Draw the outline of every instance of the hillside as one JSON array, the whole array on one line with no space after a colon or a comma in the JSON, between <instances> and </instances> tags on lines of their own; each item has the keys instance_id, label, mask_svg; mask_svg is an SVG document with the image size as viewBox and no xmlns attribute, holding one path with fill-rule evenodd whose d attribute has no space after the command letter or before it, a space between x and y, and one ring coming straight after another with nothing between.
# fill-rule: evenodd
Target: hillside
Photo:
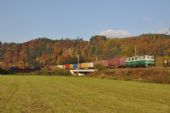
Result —
<instances>
[{"instance_id":1,"label":"hillside","mask_svg":"<svg viewBox=\"0 0 170 113\"><path fill-rule=\"evenodd\" d=\"M156 34L145 34L140 36L125 38L107 38L104 36L95 36L91 37L90 41L85 41L82 39L73 39L75 40L67 39L51 40L47 38L40 38L23 43L0 43L0 57L1 65L4 67L14 66L13 65L20 67L31 66L35 67L38 66L44 66L49 64L54 65L56 64L75 63L77 62L77 55L80 55L80 62L85 62L103 59L106 59L114 57L121 57L132 56L134 55L135 45L136 45L138 55L148 54L149 55L154 55L156 58L158 63L156 64L161 65L162 59L166 57L170 56L170 35Z\"/></svg>"}]
</instances>

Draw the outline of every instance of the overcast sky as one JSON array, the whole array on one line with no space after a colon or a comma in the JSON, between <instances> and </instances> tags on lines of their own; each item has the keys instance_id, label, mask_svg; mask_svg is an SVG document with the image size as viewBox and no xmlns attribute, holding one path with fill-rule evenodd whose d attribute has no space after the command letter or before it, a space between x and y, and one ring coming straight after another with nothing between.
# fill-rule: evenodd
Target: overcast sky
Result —
<instances>
[{"instance_id":1,"label":"overcast sky","mask_svg":"<svg viewBox=\"0 0 170 113\"><path fill-rule=\"evenodd\" d=\"M73 38L80 37L87 40L93 35L98 34L104 34L110 36L123 37L145 33L154 33L168 29L170 26L170 0L0 0L0 41L5 42L22 42L39 37L47 37L52 39L63 38Z\"/></svg>"}]
</instances>

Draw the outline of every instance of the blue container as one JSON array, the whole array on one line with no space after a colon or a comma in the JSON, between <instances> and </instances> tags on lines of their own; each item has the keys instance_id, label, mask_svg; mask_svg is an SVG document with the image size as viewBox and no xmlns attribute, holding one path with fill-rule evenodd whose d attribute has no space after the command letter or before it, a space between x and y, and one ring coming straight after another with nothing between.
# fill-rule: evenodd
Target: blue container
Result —
<instances>
[{"instance_id":1,"label":"blue container","mask_svg":"<svg viewBox=\"0 0 170 113\"><path fill-rule=\"evenodd\" d=\"M78 68L78 64L73 64L73 69L77 69Z\"/></svg>"}]
</instances>

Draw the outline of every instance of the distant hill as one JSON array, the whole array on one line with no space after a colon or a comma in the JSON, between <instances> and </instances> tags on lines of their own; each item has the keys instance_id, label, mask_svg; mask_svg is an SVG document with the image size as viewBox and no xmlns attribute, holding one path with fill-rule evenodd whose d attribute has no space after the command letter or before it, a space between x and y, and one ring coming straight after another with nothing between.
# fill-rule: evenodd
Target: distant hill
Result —
<instances>
[{"instance_id":1,"label":"distant hill","mask_svg":"<svg viewBox=\"0 0 170 113\"><path fill-rule=\"evenodd\" d=\"M134 55L135 47L136 46L137 51L137 55L142 55L146 54L150 55L154 55L159 58L160 57L166 57L170 56L170 35L156 34L144 34L139 36L126 38L107 38L104 36L95 36L91 37L90 41L85 41L82 39L67 39L51 40L47 38L40 38L26 42L22 43L0 43L0 57L1 65L6 67L13 66L25 67L26 66L34 66L32 67L40 66L60 64L71 63L76 63L77 61L77 55L81 56L80 57L80 62L85 62L103 59L106 59L114 57L121 57L132 56Z\"/></svg>"}]
</instances>

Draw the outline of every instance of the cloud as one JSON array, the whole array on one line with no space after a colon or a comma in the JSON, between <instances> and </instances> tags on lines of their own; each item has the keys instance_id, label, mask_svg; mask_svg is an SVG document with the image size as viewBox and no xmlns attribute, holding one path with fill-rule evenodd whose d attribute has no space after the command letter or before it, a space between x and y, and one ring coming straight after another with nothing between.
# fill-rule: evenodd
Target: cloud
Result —
<instances>
[{"instance_id":1,"label":"cloud","mask_svg":"<svg viewBox=\"0 0 170 113\"><path fill-rule=\"evenodd\" d=\"M165 28L160 30L156 33L162 34L165 34L170 35L170 28Z\"/></svg>"},{"instance_id":2,"label":"cloud","mask_svg":"<svg viewBox=\"0 0 170 113\"><path fill-rule=\"evenodd\" d=\"M109 29L104 31L103 31L98 35L105 35L106 37L115 38L123 38L131 36L129 32L125 30L117 30Z\"/></svg>"}]
</instances>

